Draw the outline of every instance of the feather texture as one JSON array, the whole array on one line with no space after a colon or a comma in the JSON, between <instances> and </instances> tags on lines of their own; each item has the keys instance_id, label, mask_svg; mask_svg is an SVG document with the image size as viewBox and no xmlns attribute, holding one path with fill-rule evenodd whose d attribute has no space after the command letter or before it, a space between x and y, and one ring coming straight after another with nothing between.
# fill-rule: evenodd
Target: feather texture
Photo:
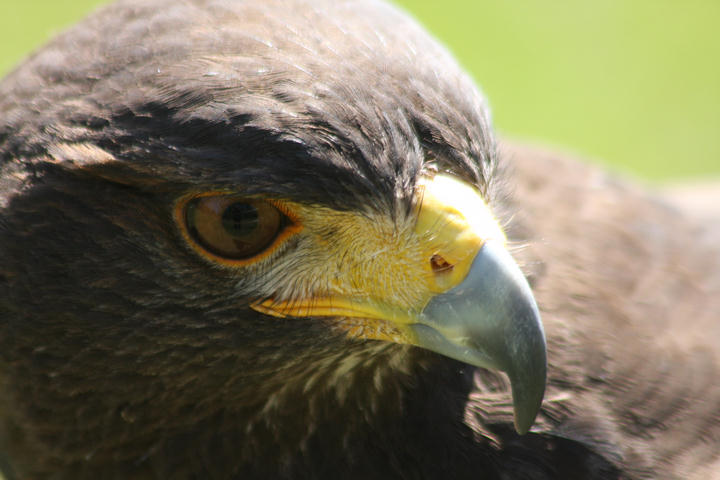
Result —
<instances>
[{"instance_id":1,"label":"feather texture","mask_svg":"<svg viewBox=\"0 0 720 480\"><path fill-rule=\"evenodd\" d=\"M720 235L705 221L593 168L552 153L510 145L496 149L485 100L449 54L401 12L379 1L319 1L125 0L103 9L44 47L0 83L0 389L0 467L9 480L31 478L341 478L624 479L720 479ZM283 198L306 206L394 215L411 211L415 182L426 171L447 171L475 186L496 212L505 213L508 233L540 304L549 343L549 384L543 408L534 429L525 437L514 434L508 386L505 377L407 346L347 339L315 319L269 319L248 306L305 259L288 256L273 267L238 272L213 266L192 254L173 222L173 205L188 192L219 191Z\"/></svg>"}]
</instances>

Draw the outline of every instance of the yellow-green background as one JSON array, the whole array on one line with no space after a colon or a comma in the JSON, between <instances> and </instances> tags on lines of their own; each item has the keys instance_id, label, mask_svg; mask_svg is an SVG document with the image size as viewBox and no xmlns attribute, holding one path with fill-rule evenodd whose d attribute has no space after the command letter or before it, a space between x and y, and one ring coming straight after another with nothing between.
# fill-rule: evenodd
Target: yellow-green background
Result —
<instances>
[{"instance_id":1,"label":"yellow-green background","mask_svg":"<svg viewBox=\"0 0 720 480\"><path fill-rule=\"evenodd\" d=\"M398 0L455 53L490 98L497 129L507 135L562 147L651 180L700 176L720 176L720 0ZM0 0L0 74L9 71L24 55L104 1L100 0Z\"/></svg>"}]
</instances>

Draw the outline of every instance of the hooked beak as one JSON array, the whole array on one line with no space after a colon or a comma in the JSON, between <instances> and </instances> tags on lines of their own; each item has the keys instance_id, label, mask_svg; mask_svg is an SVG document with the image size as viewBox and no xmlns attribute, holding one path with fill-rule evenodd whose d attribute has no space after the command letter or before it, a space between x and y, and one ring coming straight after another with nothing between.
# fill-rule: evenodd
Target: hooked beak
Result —
<instances>
[{"instance_id":1,"label":"hooked beak","mask_svg":"<svg viewBox=\"0 0 720 480\"><path fill-rule=\"evenodd\" d=\"M423 310L417 323L410 327L417 336L417 345L472 365L506 372L511 383L515 415L515 428L520 433L526 433L533 423L542 401L545 387L547 365L545 336L538 309L527 281L510 255L502 246L488 242L481 249L473 261L469 273L461 283L447 292L433 298Z\"/></svg>"}]
</instances>

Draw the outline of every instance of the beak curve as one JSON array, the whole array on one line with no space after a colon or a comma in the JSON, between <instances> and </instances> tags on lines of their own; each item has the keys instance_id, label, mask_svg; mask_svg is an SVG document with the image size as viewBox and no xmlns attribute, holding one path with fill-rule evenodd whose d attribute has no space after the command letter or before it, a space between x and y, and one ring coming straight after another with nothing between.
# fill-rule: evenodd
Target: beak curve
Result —
<instances>
[{"instance_id":1,"label":"beak curve","mask_svg":"<svg viewBox=\"0 0 720 480\"><path fill-rule=\"evenodd\" d=\"M541 405L545 390L547 365L545 336L538 309L528 283L519 268L505 248L497 242L489 241L484 244L475 257L467 275L461 283L444 293L433 297L410 328L417 337L416 345L475 366L504 371L510 377L515 415L515 427L519 434L525 434L532 425Z\"/></svg>"}]
</instances>

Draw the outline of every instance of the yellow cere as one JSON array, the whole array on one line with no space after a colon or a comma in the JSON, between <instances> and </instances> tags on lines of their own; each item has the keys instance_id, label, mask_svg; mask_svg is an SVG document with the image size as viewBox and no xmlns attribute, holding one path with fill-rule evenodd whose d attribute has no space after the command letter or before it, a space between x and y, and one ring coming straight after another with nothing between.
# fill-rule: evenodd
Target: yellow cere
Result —
<instances>
[{"instance_id":1,"label":"yellow cere","mask_svg":"<svg viewBox=\"0 0 720 480\"><path fill-rule=\"evenodd\" d=\"M430 178L423 178L420 184L423 196L415 230L418 236L426 239L426 243L453 268L445 274L438 273L434 278L435 284L433 289L434 293L442 293L459 284L466 276L475 256L486 240L506 242L505 236L496 219L478 192L468 184L452 176L440 174Z\"/></svg>"},{"instance_id":2,"label":"yellow cere","mask_svg":"<svg viewBox=\"0 0 720 480\"><path fill-rule=\"evenodd\" d=\"M281 317L332 317L332 323L353 337L379 339L400 343L413 343L414 336L406 326L417 322L417 317L432 297L456 286L465 278L477 253L487 239L505 243L505 235L478 191L453 176L438 174L422 179L417 190L420 206L415 215L394 220L388 215L336 211L327 208L288 204L303 227L300 253L307 262L286 272L292 288L274 293L270 298L255 303L252 307L265 314Z\"/></svg>"}]
</instances>

